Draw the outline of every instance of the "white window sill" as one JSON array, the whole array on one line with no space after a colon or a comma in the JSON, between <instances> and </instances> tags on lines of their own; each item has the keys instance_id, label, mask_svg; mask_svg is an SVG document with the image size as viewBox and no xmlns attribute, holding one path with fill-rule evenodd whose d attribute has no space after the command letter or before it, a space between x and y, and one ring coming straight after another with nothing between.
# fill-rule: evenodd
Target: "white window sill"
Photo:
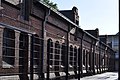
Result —
<instances>
[{"instance_id":1,"label":"white window sill","mask_svg":"<svg viewBox=\"0 0 120 80\"><path fill-rule=\"evenodd\" d=\"M4 61L2 61L2 68L14 68L14 66L9 64Z\"/></svg>"}]
</instances>

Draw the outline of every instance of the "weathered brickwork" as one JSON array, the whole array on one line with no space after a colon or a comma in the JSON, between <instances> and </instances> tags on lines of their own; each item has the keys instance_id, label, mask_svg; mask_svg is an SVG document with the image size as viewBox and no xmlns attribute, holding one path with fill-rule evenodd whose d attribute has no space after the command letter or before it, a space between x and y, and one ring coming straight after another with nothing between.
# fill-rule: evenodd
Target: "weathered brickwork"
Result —
<instances>
[{"instance_id":1,"label":"weathered brickwork","mask_svg":"<svg viewBox=\"0 0 120 80\"><path fill-rule=\"evenodd\" d=\"M54 79L58 78L63 80L67 78L67 79L72 77L77 78L82 77L86 75L91 75L104 72L110 70L108 71L114 70L114 51L105 43L101 42L98 38L99 31L95 30L92 30L93 35L92 33L91 35L90 31L86 31L82 30L78 24L79 24L79 17L76 10L76 12L74 16L73 13L72 13L74 9L71 10L70 14L71 16L67 17L66 17L61 13L55 10L54 10L40 2L35 1L32 5L31 11L29 15L29 20L27 21L22 18L25 16L21 16L22 8L18 5L14 5L8 2L4 1L3 0L2 5L3 9L0 10L0 76L5 75L12 75L14 74L18 76L19 75L19 80L37 79L39 80L46 79L48 80L53 78ZM14 33L14 38L12 38L3 30L6 29L12 34ZM6 62L11 59L12 62L12 60L10 57L14 58L14 63L9 63ZM12 56L8 54L11 49L14 52ZM11 46L8 42L12 41L11 44L15 44L13 48ZM8 68L4 68L3 66L4 65ZM73 8L77 9L76 7ZM94 34L95 31L95 36Z\"/></svg>"}]
</instances>

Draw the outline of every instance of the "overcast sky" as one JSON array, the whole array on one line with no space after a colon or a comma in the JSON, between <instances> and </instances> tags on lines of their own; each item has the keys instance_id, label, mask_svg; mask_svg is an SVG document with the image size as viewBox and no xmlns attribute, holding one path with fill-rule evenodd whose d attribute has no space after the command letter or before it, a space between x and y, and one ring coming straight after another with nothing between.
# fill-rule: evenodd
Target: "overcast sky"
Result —
<instances>
[{"instance_id":1,"label":"overcast sky","mask_svg":"<svg viewBox=\"0 0 120 80\"><path fill-rule=\"evenodd\" d=\"M116 34L119 30L119 26L118 19L119 15L117 14L119 14L118 7L118 0L51 0L52 2L57 3L59 11L60 10L71 10L73 6L76 6L78 9L79 15L80 25L82 29L86 30L99 28L99 34L101 35L108 34L106 35Z\"/></svg>"}]
</instances>

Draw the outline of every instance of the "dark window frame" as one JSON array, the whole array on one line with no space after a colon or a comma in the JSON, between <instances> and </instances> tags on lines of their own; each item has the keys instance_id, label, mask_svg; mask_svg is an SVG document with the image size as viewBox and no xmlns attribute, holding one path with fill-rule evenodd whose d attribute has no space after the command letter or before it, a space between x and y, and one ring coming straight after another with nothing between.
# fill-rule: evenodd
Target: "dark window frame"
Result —
<instances>
[{"instance_id":1,"label":"dark window frame","mask_svg":"<svg viewBox=\"0 0 120 80\"><path fill-rule=\"evenodd\" d=\"M11 29L5 28L3 34L3 51L2 56L3 54L2 61L3 59L2 63L3 61L2 65L2 68L14 68L15 64L15 31Z\"/></svg>"}]
</instances>

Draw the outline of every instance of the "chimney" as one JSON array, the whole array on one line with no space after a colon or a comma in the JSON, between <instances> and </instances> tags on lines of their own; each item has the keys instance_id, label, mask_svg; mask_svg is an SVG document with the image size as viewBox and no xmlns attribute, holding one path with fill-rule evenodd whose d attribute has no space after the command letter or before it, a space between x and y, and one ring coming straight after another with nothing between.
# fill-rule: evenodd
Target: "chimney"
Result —
<instances>
[{"instance_id":1,"label":"chimney","mask_svg":"<svg viewBox=\"0 0 120 80\"><path fill-rule=\"evenodd\" d=\"M60 10L59 12L61 13L72 21L78 25L79 25L79 21L78 10L76 7L73 7L72 10Z\"/></svg>"},{"instance_id":2,"label":"chimney","mask_svg":"<svg viewBox=\"0 0 120 80\"><path fill-rule=\"evenodd\" d=\"M72 8L73 14L73 22L75 22L78 26L79 24L79 20L78 11L79 10L75 7Z\"/></svg>"},{"instance_id":3,"label":"chimney","mask_svg":"<svg viewBox=\"0 0 120 80\"><path fill-rule=\"evenodd\" d=\"M104 36L99 36L100 41L105 42L103 43L108 44L107 41L108 43L107 38L108 40L108 35L102 35Z\"/></svg>"},{"instance_id":4,"label":"chimney","mask_svg":"<svg viewBox=\"0 0 120 80\"><path fill-rule=\"evenodd\" d=\"M94 30L84 30L86 31L90 34L97 38L99 37L99 29L97 28Z\"/></svg>"}]
</instances>

